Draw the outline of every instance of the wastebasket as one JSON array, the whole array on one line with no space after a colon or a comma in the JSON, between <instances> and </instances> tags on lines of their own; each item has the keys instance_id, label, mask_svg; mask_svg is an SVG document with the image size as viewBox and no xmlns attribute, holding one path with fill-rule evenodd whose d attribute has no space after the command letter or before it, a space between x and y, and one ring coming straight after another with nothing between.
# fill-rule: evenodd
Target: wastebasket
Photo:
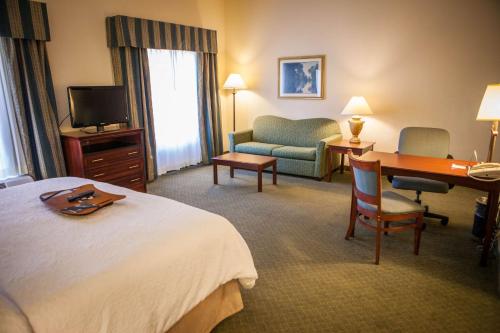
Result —
<instances>
[{"instance_id":1,"label":"wastebasket","mask_svg":"<svg viewBox=\"0 0 500 333\"><path fill-rule=\"evenodd\" d=\"M486 218L487 202L487 197L482 196L476 199L475 213L474 217L474 221L472 230L472 234L477 237L482 239L484 237L485 231Z\"/></svg>"}]
</instances>

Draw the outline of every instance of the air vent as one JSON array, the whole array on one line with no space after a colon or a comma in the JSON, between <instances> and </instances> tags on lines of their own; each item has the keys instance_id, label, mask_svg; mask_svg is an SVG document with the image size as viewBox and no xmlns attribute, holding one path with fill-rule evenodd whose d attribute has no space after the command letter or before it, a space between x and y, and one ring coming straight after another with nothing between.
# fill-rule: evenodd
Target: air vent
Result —
<instances>
[{"instance_id":1,"label":"air vent","mask_svg":"<svg viewBox=\"0 0 500 333\"><path fill-rule=\"evenodd\" d=\"M29 175L23 175L16 177L10 178L0 181L0 189L4 189L6 188L24 184L29 183L34 181L32 177Z\"/></svg>"}]
</instances>

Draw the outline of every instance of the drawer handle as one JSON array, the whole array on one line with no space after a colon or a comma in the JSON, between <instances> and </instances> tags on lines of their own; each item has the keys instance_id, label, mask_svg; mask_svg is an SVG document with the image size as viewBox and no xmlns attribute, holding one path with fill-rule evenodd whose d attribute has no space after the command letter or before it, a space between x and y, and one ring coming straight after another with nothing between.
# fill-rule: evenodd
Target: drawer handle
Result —
<instances>
[{"instance_id":1,"label":"drawer handle","mask_svg":"<svg viewBox=\"0 0 500 333\"><path fill-rule=\"evenodd\" d=\"M139 152L135 151L133 152L129 152L128 155L130 156L134 155L138 153Z\"/></svg>"},{"instance_id":2,"label":"drawer handle","mask_svg":"<svg viewBox=\"0 0 500 333\"><path fill-rule=\"evenodd\" d=\"M94 163L99 162L105 160L102 158L97 158L99 159L95 159L90 162Z\"/></svg>"},{"instance_id":3,"label":"drawer handle","mask_svg":"<svg viewBox=\"0 0 500 333\"><path fill-rule=\"evenodd\" d=\"M142 179L140 178L136 178L129 181L132 183L132 182L136 182Z\"/></svg>"},{"instance_id":4,"label":"drawer handle","mask_svg":"<svg viewBox=\"0 0 500 333\"><path fill-rule=\"evenodd\" d=\"M96 174L92 177L100 177L105 175L105 173L98 173L100 174Z\"/></svg>"},{"instance_id":5,"label":"drawer handle","mask_svg":"<svg viewBox=\"0 0 500 333\"><path fill-rule=\"evenodd\" d=\"M140 166L138 164L136 165L129 166L129 170L130 169L138 168Z\"/></svg>"}]
</instances>

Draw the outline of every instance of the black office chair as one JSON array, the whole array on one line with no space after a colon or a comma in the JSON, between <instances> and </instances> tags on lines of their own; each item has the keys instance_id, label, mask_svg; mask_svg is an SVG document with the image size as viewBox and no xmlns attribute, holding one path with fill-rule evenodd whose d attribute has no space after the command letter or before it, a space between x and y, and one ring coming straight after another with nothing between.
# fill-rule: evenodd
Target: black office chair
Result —
<instances>
[{"instance_id":1,"label":"black office chair","mask_svg":"<svg viewBox=\"0 0 500 333\"><path fill-rule=\"evenodd\" d=\"M442 158L453 158L449 153L450 136L448 131L444 129L419 127L406 127L400 133L400 135L397 153L412 155ZM416 191L416 197L415 202L422 204L421 196L423 192L446 193L454 186L444 182L423 178L400 176L388 176L388 179L396 189L411 190ZM443 226L448 225L449 219L447 216L435 213L429 211L429 206L425 205L424 217L440 219Z\"/></svg>"}]
</instances>

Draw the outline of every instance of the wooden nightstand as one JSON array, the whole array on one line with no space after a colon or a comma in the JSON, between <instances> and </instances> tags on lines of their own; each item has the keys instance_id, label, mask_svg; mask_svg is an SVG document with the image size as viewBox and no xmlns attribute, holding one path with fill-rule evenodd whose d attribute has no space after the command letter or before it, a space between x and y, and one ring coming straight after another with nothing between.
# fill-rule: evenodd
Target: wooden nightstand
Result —
<instances>
[{"instance_id":1,"label":"wooden nightstand","mask_svg":"<svg viewBox=\"0 0 500 333\"><path fill-rule=\"evenodd\" d=\"M328 169L327 181L331 182L333 170L332 161L334 152L341 154L341 158L340 173L344 173L344 157L347 153L349 149L352 150L353 154L360 156L369 151L372 151L374 146L375 142L370 142L362 141L359 143L350 143L348 139L335 142L327 144L327 171Z\"/></svg>"}]
</instances>

